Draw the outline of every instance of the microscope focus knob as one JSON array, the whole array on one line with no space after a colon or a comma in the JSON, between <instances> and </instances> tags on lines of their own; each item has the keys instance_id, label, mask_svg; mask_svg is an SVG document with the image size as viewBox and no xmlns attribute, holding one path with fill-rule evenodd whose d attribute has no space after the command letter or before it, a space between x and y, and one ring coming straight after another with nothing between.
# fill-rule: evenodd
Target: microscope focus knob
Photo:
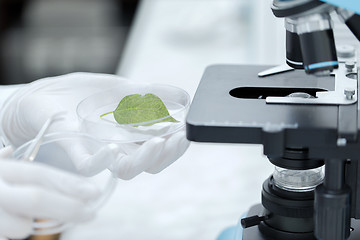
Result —
<instances>
[{"instance_id":1,"label":"microscope focus knob","mask_svg":"<svg viewBox=\"0 0 360 240\"><path fill-rule=\"evenodd\" d=\"M256 216L253 216L241 219L241 224L243 228L246 228L258 225L263 221L267 219L269 217L265 216L260 216L254 215Z\"/></svg>"},{"instance_id":2,"label":"microscope focus knob","mask_svg":"<svg viewBox=\"0 0 360 240\"><path fill-rule=\"evenodd\" d=\"M341 191L335 192L329 191L321 185L317 187L315 197L315 229L314 233L318 239L331 240L348 239L350 234L350 188L345 188Z\"/></svg>"}]
</instances>

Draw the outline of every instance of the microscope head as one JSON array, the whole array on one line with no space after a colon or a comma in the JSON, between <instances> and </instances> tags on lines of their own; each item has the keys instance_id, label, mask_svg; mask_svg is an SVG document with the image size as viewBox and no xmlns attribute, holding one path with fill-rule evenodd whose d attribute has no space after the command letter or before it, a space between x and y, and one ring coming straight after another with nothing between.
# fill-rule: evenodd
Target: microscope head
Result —
<instances>
[{"instance_id":1,"label":"microscope head","mask_svg":"<svg viewBox=\"0 0 360 240\"><path fill-rule=\"evenodd\" d=\"M339 7L341 3L337 6L326 3L322 1L314 0L273 0L272 6L272 10L275 16L285 19L286 39L286 61L289 66L298 69L305 69L305 73L319 75L328 75L334 69L338 68L338 61L336 51L331 15L332 12L336 12L340 18L349 28L360 41L360 16L346 9Z\"/></svg>"},{"instance_id":2,"label":"microscope head","mask_svg":"<svg viewBox=\"0 0 360 240\"><path fill-rule=\"evenodd\" d=\"M305 69L305 73L320 75L327 75L334 69L338 68L338 63L330 13L335 10L334 6L319 1L309 0L296 0L290 1L274 0L272 6L272 11L276 17L285 17L286 39L286 61L288 65L296 69Z\"/></svg>"},{"instance_id":3,"label":"microscope head","mask_svg":"<svg viewBox=\"0 0 360 240\"><path fill-rule=\"evenodd\" d=\"M213 65L206 68L188 113L186 123L186 133L189 140L199 142L257 144L263 145L263 152L275 167L275 171L263 184L261 204L251 208L246 218L240 220L244 230L242 240L265 240L272 239L285 240L290 239L307 240L324 239L329 240L360 239L360 210L360 162L359 158L360 140L360 117L358 95L359 90L358 81L360 77L358 66L353 61L355 54L355 48L350 51L336 51L331 16L336 12L355 35L360 40L360 16L336 6L316 0L273 0L272 9L276 17L285 17L287 62L293 69L305 69L306 75L303 71L280 67L252 65Z\"/></svg>"}]
</instances>

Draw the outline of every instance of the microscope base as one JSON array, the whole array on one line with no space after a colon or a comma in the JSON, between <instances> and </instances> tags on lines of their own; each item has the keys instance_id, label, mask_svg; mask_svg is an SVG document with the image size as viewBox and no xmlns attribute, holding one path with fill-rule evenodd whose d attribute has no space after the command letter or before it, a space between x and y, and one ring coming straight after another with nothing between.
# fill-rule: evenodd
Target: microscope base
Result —
<instances>
[{"instance_id":1,"label":"microscope base","mask_svg":"<svg viewBox=\"0 0 360 240\"><path fill-rule=\"evenodd\" d=\"M216 240L269 240L262 235L259 230L256 226L243 229L239 223L237 226L233 226L226 229L222 231L219 235ZM349 239L347 240L353 240L360 239L360 220L356 220L352 219L351 226L354 230L352 231ZM261 204L257 204L250 208L249 212L243 217L257 215L260 211L261 213L262 206Z\"/></svg>"}]
</instances>

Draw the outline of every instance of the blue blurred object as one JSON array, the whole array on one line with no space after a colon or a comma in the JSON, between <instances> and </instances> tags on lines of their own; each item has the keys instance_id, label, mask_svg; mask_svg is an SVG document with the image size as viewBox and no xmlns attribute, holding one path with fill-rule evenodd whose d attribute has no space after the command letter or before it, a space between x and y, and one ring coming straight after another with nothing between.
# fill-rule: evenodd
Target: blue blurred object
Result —
<instances>
[{"instance_id":1,"label":"blue blurred object","mask_svg":"<svg viewBox=\"0 0 360 240\"><path fill-rule=\"evenodd\" d=\"M243 238L243 228L241 224L241 219L246 217L248 213L244 213L238 222L236 226L231 226L226 228L220 233L216 239L217 240L242 240Z\"/></svg>"},{"instance_id":2,"label":"blue blurred object","mask_svg":"<svg viewBox=\"0 0 360 240\"><path fill-rule=\"evenodd\" d=\"M321 0L321 1L340 7L345 8L345 9L353 11L357 13L358 14L360 14L360 1L358 0Z\"/></svg>"},{"instance_id":3,"label":"blue blurred object","mask_svg":"<svg viewBox=\"0 0 360 240\"><path fill-rule=\"evenodd\" d=\"M241 226L237 225L238 226L232 226L227 228L222 231L216 239L217 240L242 240L242 234L243 230Z\"/></svg>"}]
</instances>

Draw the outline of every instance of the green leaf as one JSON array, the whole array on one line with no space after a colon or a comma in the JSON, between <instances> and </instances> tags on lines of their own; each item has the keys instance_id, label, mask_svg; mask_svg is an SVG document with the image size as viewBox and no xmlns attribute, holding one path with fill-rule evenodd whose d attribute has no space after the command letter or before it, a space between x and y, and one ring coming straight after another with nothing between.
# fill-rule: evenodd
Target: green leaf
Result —
<instances>
[{"instance_id":1,"label":"green leaf","mask_svg":"<svg viewBox=\"0 0 360 240\"><path fill-rule=\"evenodd\" d=\"M152 125L159 122L179 122L171 117L165 105L160 98L153 94L149 93L144 95L137 94L129 95L123 98L118 105L116 109L112 112L103 114L100 117L104 116L108 114L113 113L116 121L120 124L130 124L146 122L153 121L159 119L159 121L152 122L144 125Z\"/></svg>"}]
</instances>

